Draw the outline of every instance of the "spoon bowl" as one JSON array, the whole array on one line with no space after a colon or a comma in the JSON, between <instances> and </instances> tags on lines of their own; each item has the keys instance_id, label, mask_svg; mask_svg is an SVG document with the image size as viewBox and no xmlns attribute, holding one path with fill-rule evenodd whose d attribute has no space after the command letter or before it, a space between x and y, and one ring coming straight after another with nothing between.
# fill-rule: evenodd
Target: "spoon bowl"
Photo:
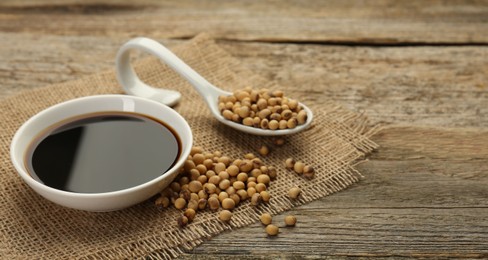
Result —
<instances>
[{"instance_id":1,"label":"spoon bowl","mask_svg":"<svg viewBox=\"0 0 488 260\"><path fill-rule=\"evenodd\" d=\"M140 50L151 54L157 57L187 80L203 98L211 112L218 121L237 130L255 135L270 136L275 136L292 134L300 132L308 128L312 122L313 114L311 110L302 103L299 103L306 112L307 116L306 122L291 129L285 129L275 130L256 128L251 126L247 126L224 118L220 112L218 106L218 100L219 96L228 96L233 94L217 87L209 82L180 59L168 49L156 41L148 38L141 37L130 40L119 49L116 58L117 79L127 94L138 96L157 101L166 105L172 106L179 102L181 95L178 91L156 88L150 86L141 81L132 67L130 61L130 52L134 49Z\"/></svg>"}]
</instances>

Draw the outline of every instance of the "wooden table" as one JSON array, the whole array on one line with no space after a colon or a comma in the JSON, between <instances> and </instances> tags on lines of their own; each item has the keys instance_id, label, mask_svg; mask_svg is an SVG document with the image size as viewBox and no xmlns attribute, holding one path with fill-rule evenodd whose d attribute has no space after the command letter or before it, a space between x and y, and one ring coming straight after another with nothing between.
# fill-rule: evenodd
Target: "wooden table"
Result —
<instances>
[{"instance_id":1,"label":"wooden table","mask_svg":"<svg viewBox=\"0 0 488 260\"><path fill-rule=\"evenodd\" d=\"M299 225L291 230L285 230L275 239L266 239L259 224L222 234L194 249L182 258L212 258L275 257L308 258L377 256L384 257L488 258L488 1L482 1L248 1L159 1L155 0L133 1L90 0L82 4L77 1L25 1L3 0L0 5L0 97L7 97L23 89L31 89L58 82L74 79L113 67L116 49L131 37L142 35L157 39L171 46L205 31L217 38L220 45L254 71L285 86L302 86L296 90L310 93L310 100L333 100L352 110L366 113L373 123L384 123L387 127L372 139L381 146L365 163L356 166L366 176L359 183L344 191L290 211L299 218Z\"/></svg>"}]
</instances>

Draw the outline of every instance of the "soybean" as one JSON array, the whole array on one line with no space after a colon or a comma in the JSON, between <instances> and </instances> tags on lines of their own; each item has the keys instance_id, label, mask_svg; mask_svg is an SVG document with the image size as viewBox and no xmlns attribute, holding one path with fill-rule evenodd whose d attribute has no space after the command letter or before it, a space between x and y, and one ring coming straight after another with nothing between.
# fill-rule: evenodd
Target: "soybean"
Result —
<instances>
[{"instance_id":1,"label":"soybean","mask_svg":"<svg viewBox=\"0 0 488 260\"><path fill-rule=\"evenodd\" d=\"M177 209L183 209L186 205L186 200L183 198L180 198L176 199L174 204Z\"/></svg>"},{"instance_id":2,"label":"soybean","mask_svg":"<svg viewBox=\"0 0 488 260\"><path fill-rule=\"evenodd\" d=\"M293 169L293 168L295 164L295 162L293 158L287 158L285 161L285 167L288 169Z\"/></svg>"},{"instance_id":3,"label":"soybean","mask_svg":"<svg viewBox=\"0 0 488 260\"><path fill-rule=\"evenodd\" d=\"M303 168L304 170L305 164L303 162L299 161L297 161L294 165L294 167L293 168L296 173L301 174L303 173Z\"/></svg>"},{"instance_id":4,"label":"soybean","mask_svg":"<svg viewBox=\"0 0 488 260\"><path fill-rule=\"evenodd\" d=\"M294 187L289 190L288 194L291 199L297 199L301 193L301 189L297 187Z\"/></svg>"},{"instance_id":5,"label":"soybean","mask_svg":"<svg viewBox=\"0 0 488 260\"><path fill-rule=\"evenodd\" d=\"M233 199L229 198L225 198L222 202L222 208L229 210L230 210L234 209L235 205L235 201Z\"/></svg>"},{"instance_id":6,"label":"soybean","mask_svg":"<svg viewBox=\"0 0 488 260\"><path fill-rule=\"evenodd\" d=\"M251 200L251 205L253 206L257 206L261 203L262 199L261 195L258 193L256 193L252 195Z\"/></svg>"},{"instance_id":7,"label":"soybean","mask_svg":"<svg viewBox=\"0 0 488 260\"><path fill-rule=\"evenodd\" d=\"M184 215L186 218L187 216L188 222L192 222L194 219L196 215L196 211L193 209L189 208L185 210Z\"/></svg>"},{"instance_id":8,"label":"soybean","mask_svg":"<svg viewBox=\"0 0 488 260\"><path fill-rule=\"evenodd\" d=\"M188 187L190 191L196 193L200 191L203 187L202 183L196 180L194 180L189 183Z\"/></svg>"},{"instance_id":9,"label":"soybean","mask_svg":"<svg viewBox=\"0 0 488 260\"><path fill-rule=\"evenodd\" d=\"M265 228L266 232L269 236L274 236L278 235L279 231L279 228L276 226L272 224L269 225Z\"/></svg>"},{"instance_id":10,"label":"soybean","mask_svg":"<svg viewBox=\"0 0 488 260\"><path fill-rule=\"evenodd\" d=\"M219 209L220 205L219 201L218 199L214 197L210 197L207 201L207 203L209 207L212 211L215 211Z\"/></svg>"},{"instance_id":11,"label":"soybean","mask_svg":"<svg viewBox=\"0 0 488 260\"><path fill-rule=\"evenodd\" d=\"M260 220L262 224L267 226L268 225L272 223L272 216L268 213L263 213L260 218Z\"/></svg>"},{"instance_id":12,"label":"soybean","mask_svg":"<svg viewBox=\"0 0 488 260\"><path fill-rule=\"evenodd\" d=\"M177 220L177 224L181 227L185 227L188 223L189 222L187 217L183 215L184 216L180 216Z\"/></svg>"},{"instance_id":13,"label":"soybean","mask_svg":"<svg viewBox=\"0 0 488 260\"><path fill-rule=\"evenodd\" d=\"M269 202L269 201L271 197L268 191L262 191L261 193L260 191L261 198L262 196L262 201L265 202Z\"/></svg>"},{"instance_id":14,"label":"soybean","mask_svg":"<svg viewBox=\"0 0 488 260\"><path fill-rule=\"evenodd\" d=\"M314 168L312 166L306 165L303 169L303 173L304 177L309 178L307 179L311 179L313 178L315 173L314 172Z\"/></svg>"},{"instance_id":15,"label":"soybean","mask_svg":"<svg viewBox=\"0 0 488 260\"><path fill-rule=\"evenodd\" d=\"M285 217L284 220L286 226L295 226L297 221L296 217L291 215L289 215Z\"/></svg>"},{"instance_id":16,"label":"soybean","mask_svg":"<svg viewBox=\"0 0 488 260\"><path fill-rule=\"evenodd\" d=\"M228 222L231 220L233 213L228 210L222 210L219 214L219 218L221 221Z\"/></svg>"}]
</instances>

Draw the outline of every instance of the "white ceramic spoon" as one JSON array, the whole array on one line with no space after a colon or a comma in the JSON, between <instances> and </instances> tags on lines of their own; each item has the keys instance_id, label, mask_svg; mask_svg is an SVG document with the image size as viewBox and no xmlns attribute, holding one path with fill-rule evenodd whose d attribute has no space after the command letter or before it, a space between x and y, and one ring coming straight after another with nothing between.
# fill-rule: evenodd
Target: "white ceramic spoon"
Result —
<instances>
[{"instance_id":1,"label":"white ceramic spoon","mask_svg":"<svg viewBox=\"0 0 488 260\"><path fill-rule=\"evenodd\" d=\"M233 94L218 88L213 85L186 64L173 53L161 44L151 39L141 37L132 39L123 45L119 50L116 57L117 79L122 86L126 93L133 95L151 99L160 102L169 106L175 105L181 98L181 94L176 91L151 87L141 81L133 69L130 62L130 53L131 49L136 49L147 52L157 57L190 82L190 83L204 99L212 113L218 121L233 128L250 134L268 136L286 135L296 133L304 130L311 124L313 117L312 111L308 107L301 103L300 104L307 114L307 120L304 124L292 129L274 130L264 129L248 126L225 119L221 114L218 108L218 97L222 95L231 95Z\"/></svg>"}]
</instances>

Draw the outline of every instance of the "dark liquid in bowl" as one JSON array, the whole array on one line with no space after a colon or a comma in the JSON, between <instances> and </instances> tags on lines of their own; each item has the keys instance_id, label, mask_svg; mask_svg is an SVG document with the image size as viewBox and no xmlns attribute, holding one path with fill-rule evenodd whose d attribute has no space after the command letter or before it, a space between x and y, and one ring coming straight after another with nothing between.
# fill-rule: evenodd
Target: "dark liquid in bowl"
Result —
<instances>
[{"instance_id":1,"label":"dark liquid in bowl","mask_svg":"<svg viewBox=\"0 0 488 260\"><path fill-rule=\"evenodd\" d=\"M181 142L174 130L164 123L152 118L140 114L124 112L90 114L69 120L45 130L31 145L25 157L29 172L32 177L48 186L61 190L80 193L98 193L115 191L137 186L160 176L173 166L180 156Z\"/></svg>"}]
</instances>

